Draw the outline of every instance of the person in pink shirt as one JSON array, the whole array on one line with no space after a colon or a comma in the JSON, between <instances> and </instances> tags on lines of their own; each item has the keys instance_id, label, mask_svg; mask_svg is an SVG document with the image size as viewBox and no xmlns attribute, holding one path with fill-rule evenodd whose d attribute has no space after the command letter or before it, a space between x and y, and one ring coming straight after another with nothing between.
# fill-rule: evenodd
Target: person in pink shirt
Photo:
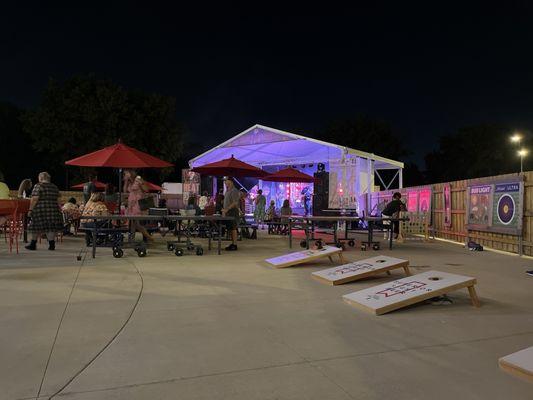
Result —
<instances>
[{"instance_id":1,"label":"person in pink shirt","mask_svg":"<svg viewBox=\"0 0 533 400\"><path fill-rule=\"evenodd\" d=\"M138 202L145 197L146 190L144 182L140 176L136 176L135 171L131 170L126 170L124 174L124 192L128 194L128 205L126 211L126 215L136 216L144 214L143 213ZM131 223L132 229L141 233L146 241L152 241L154 240L145 228L137 221L132 221Z\"/></svg>"}]
</instances>

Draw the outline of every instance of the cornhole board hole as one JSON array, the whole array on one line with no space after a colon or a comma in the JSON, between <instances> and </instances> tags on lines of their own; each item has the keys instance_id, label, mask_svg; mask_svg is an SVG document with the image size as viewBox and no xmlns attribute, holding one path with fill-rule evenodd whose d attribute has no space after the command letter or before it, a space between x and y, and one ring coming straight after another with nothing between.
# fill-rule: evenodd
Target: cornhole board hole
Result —
<instances>
[{"instance_id":1,"label":"cornhole board hole","mask_svg":"<svg viewBox=\"0 0 533 400\"><path fill-rule=\"evenodd\" d=\"M379 315L416 303L463 288L468 288L471 299L474 306L479 307L479 301L474 286L476 283L476 278L437 271L428 271L423 273L411 276L373 287L348 294L343 296L344 301L351 305L369 312Z\"/></svg>"},{"instance_id":2,"label":"cornhole board hole","mask_svg":"<svg viewBox=\"0 0 533 400\"><path fill-rule=\"evenodd\" d=\"M408 265L409 261L387 256L380 255L375 257L357 261L311 273L312 277L320 282L332 285L338 285L354 281L385 272L389 274L392 269L403 268L407 276L411 275Z\"/></svg>"},{"instance_id":3,"label":"cornhole board hole","mask_svg":"<svg viewBox=\"0 0 533 400\"><path fill-rule=\"evenodd\" d=\"M533 346L503 357L498 360L498 363L501 369L513 375L521 378L533 383Z\"/></svg>"},{"instance_id":4,"label":"cornhole board hole","mask_svg":"<svg viewBox=\"0 0 533 400\"><path fill-rule=\"evenodd\" d=\"M338 255L340 262L345 262L345 261L342 255L342 250L343 249L331 246L325 246L321 249L312 249L294 252L277 257L266 259L265 261L277 268L282 268L289 267L327 257L333 262L332 255Z\"/></svg>"}]
</instances>

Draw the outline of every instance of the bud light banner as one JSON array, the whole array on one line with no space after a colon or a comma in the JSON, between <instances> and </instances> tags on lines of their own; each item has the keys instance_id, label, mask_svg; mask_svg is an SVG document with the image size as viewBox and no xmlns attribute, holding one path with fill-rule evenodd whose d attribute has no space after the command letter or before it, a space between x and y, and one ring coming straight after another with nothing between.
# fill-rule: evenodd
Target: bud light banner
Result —
<instances>
[{"instance_id":1,"label":"bud light banner","mask_svg":"<svg viewBox=\"0 0 533 400\"><path fill-rule=\"evenodd\" d=\"M522 223L523 182L494 182L496 183L469 186L467 192L467 229L495 232L517 235L521 235Z\"/></svg>"},{"instance_id":2,"label":"bud light banner","mask_svg":"<svg viewBox=\"0 0 533 400\"><path fill-rule=\"evenodd\" d=\"M469 227L483 229L489 227L492 220L492 195L493 185L481 185L479 186L473 186L468 188L469 199L468 200L468 211L467 220Z\"/></svg>"}]
</instances>

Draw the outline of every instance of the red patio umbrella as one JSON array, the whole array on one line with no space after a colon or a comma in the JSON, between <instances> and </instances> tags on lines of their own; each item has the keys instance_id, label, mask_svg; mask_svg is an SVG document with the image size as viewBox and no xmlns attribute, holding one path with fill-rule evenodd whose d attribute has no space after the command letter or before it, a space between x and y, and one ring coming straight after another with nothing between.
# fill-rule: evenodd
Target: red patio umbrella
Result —
<instances>
[{"instance_id":1,"label":"red patio umbrella","mask_svg":"<svg viewBox=\"0 0 533 400\"><path fill-rule=\"evenodd\" d=\"M104 190L106 186L106 184L99 181L93 181L94 184L97 190ZM89 182L84 182L86 183L82 183L71 186L71 189L79 190L83 190L84 185Z\"/></svg>"},{"instance_id":2,"label":"red patio umbrella","mask_svg":"<svg viewBox=\"0 0 533 400\"><path fill-rule=\"evenodd\" d=\"M314 177L289 167L278 171L265 177L260 178L265 181L284 182L307 182L312 183L316 181Z\"/></svg>"},{"instance_id":3,"label":"red patio umbrella","mask_svg":"<svg viewBox=\"0 0 533 400\"><path fill-rule=\"evenodd\" d=\"M87 167L107 167L119 169L119 208L121 203L122 179L122 168L166 168L174 165L131 147L124 144L120 141L116 144L79 157L65 162L66 165L82 166Z\"/></svg>"},{"instance_id":4,"label":"red patio umbrella","mask_svg":"<svg viewBox=\"0 0 533 400\"><path fill-rule=\"evenodd\" d=\"M93 152L65 162L66 165L71 165L89 167L133 168L162 168L174 166L172 164L128 146L119 141L117 144L103 148L103 149Z\"/></svg>"},{"instance_id":5,"label":"red patio umbrella","mask_svg":"<svg viewBox=\"0 0 533 400\"><path fill-rule=\"evenodd\" d=\"M192 169L192 171L205 175L220 176L243 177L256 177L261 178L264 176L268 175L268 173L252 165L248 164L233 157L233 154L230 158L203 165Z\"/></svg>"}]
</instances>

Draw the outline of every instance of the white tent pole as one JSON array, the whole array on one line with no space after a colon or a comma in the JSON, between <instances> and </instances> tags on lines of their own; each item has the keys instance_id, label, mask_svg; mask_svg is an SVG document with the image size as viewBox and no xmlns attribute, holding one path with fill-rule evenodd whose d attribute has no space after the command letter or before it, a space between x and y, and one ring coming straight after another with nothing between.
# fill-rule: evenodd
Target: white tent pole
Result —
<instances>
[{"instance_id":1,"label":"white tent pole","mask_svg":"<svg viewBox=\"0 0 533 400\"><path fill-rule=\"evenodd\" d=\"M367 158L367 208L367 214L370 212L371 208L371 182L372 166L372 160L371 160Z\"/></svg>"}]
</instances>

